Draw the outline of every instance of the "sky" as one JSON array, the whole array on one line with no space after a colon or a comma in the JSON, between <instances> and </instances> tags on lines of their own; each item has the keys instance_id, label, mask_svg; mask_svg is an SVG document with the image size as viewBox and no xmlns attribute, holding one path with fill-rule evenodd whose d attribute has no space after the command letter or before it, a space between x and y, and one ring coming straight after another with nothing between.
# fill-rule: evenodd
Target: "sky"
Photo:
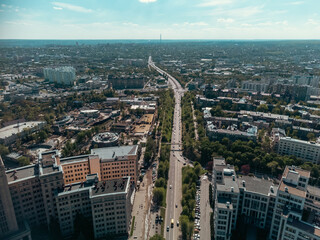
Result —
<instances>
[{"instance_id":1,"label":"sky","mask_svg":"<svg viewBox=\"0 0 320 240\"><path fill-rule=\"evenodd\" d=\"M163 39L320 39L320 0L53 0L0 0L0 39L159 39L161 33Z\"/></svg>"}]
</instances>

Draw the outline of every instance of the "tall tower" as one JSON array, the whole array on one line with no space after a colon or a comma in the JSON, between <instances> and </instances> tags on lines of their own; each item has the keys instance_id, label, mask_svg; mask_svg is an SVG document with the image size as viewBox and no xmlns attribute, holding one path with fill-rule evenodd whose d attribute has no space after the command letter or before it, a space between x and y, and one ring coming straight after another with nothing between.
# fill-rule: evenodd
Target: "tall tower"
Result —
<instances>
[{"instance_id":1,"label":"tall tower","mask_svg":"<svg viewBox=\"0 0 320 240\"><path fill-rule=\"evenodd\" d=\"M0 158L0 216L4 216L0 218L0 237L11 233L19 230L14 210L12 202L11 196L8 185L7 177L5 171L5 167L2 160L1 155Z\"/></svg>"},{"instance_id":2,"label":"tall tower","mask_svg":"<svg viewBox=\"0 0 320 240\"><path fill-rule=\"evenodd\" d=\"M162 40L162 35L160 33L160 44Z\"/></svg>"}]
</instances>

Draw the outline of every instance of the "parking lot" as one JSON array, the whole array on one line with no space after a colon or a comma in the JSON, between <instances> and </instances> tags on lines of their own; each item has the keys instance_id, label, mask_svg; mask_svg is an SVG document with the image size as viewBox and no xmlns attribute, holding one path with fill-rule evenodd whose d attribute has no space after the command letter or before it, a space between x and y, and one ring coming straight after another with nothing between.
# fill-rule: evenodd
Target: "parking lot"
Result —
<instances>
[{"instance_id":1,"label":"parking lot","mask_svg":"<svg viewBox=\"0 0 320 240\"><path fill-rule=\"evenodd\" d=\"M206 240L210 239L210 214L212 210L209 203L209 185L210 183L207 177L208 176L201 176L201 181L200 179L201 186L197 185L196 201L195 216L194 231L193 240Z\"/></svg>"}]
</instances>

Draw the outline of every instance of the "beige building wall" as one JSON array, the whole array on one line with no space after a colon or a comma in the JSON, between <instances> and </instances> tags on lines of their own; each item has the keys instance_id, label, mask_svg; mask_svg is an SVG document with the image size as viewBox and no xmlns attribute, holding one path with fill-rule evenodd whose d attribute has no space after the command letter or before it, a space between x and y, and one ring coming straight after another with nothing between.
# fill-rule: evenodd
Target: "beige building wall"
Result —
<instances>
[{"instance_id":1,"label":"beige building wall","mask_svg":"<svg viewBox=\"0 0 320 240\"><path fill-rule=\"evenodd\" d=\"M135 157L128 156L128 158L127 159L112 161L105 162L101 162L101 179L102 181L115 179L127 176L131 176L130 181L132 183L136 183L137 169L137 163L135 159Z\"/></svg>"},{"instance_id":2,"label":"beige building wall","mask_svg":"<svg viewBox=\"0 0 320 240\"><path fill-rule=\"evenodd\" d=\"M101 180L101 173L100 164L100 160L98 156L89 156L89 166L90 174L98 174L98 178L100 182Z\"/></svg>"},{"instance_id":3,"label":"beige building wall","mask_svg":"<svg viewBox=\"0 0 320 240\"><path fill-rule=\"evenodd\" d=\"M61 165L63 170L64 176L64 184L66 185L78 182L82 182L86 181L86 174L87 176L90 172L89 164L87 160L84 160L80 162L62 163Z\"/></svg>"}]
</instances>

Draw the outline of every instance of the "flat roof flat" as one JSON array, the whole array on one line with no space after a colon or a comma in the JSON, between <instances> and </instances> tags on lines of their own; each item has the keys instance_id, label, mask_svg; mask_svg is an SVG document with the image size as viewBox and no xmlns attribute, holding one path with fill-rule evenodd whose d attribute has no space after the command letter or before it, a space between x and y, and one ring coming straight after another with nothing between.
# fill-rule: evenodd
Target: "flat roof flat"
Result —
<instances>
[{"instance_id":1,"label":"flat roof flat","mask_svg":"<svg viewBox=\"0 0 320 240\"><path fill-rule=\"evenodd\" d=\"M237 182L237 180L233 181L233 177L232 176L228 176L224 175L223 179L223 183L217 183L217 191L227 192L231 192L231 187L233 187L233 191L236 193L237 193L239 192L239 188Z\"/></svg>"},{"instance_id":2,"label":"flat roof flat","mask_svg":"<svg viewBox=\"0 0 320 240\"><path fill-rule=\"evenodd\" d=\"M8 183L16 182L17 181L28 178L33 177L34 177L36 173L35 166L36 165L29 165L27 166L18 168L9 170L7 171L6 172L7 179Z\"/></svg>"},{"instance_id":3,"label":"flat roof flat","mask_svg":"<svg viewBox=\"0 0 320 240\"><path fill-rule=\"evenodd\" d=\"M88 161L90 155L78 155L80 156L75 156L71 157L63 158L60 159L60 163L61 165L68 164L76 162L84 161Z\"/></svg>"},{"instance_id":4,"label":"flat roof flat","mask_svg":"<svg viewBox=\"0 0 320 240\"><path fill-rule=\"evenodd\" d=\"M217 208L221 209L225 208L223 209L228 209L233 210L233 206L231 200L232 199L228 199L223 197L218 197L217 200ZM229 202L229 208L227 204L227 203Z\"/></svg>"},{"instance_id":5,"label":"flat roof flat","mask_svg":"<svg viewBox=\"0 0 320 240\"><path fill-rule=\"evenodd\" d=\"M108 194L117 193L125 193L129 190L128 189L130 182L130 177L125 177L123 178L112 180L102 182L104 181L102 181L98 183L96 188L92 188L91 195L92 197L97 196Z\"/></svg>"},{"instance_id":6,"label":"flat roof flat","mask_svg":"<svg viewBox=\"0 0 320 240\"><path fill-rule=\"evenodd\" d=\"M28 122L24 122L18 123L11 125L5 127L0 129L0 139L4 139L10 137L11 135L18 134L18 133L23 131L23 129L28 128L32 129L32 128L36 127L41 124L42 124L46 123L42 121L32 121Z\"/></svg>"},{"instance_id":7,"label":"flat roof flat","mask_svg":"<svg viewBox=\"0 0 320 240\"><path fill-rule=\"evenodd\" d=\"M271 194L276 194L276 193L278 186L279 185L274 185L272 181L270 180L265 179L261 178L246 176L242 176L237 179L238 181L239 188L246 188L246 191L257 193L265 195L268 195L270 191L270 187L273 186L274 192ZM242 181L245 181L245 185L244 187Z\"/></svg>"},{"instance_id":8,"label":"flat roof flat","mask_svg":"<svg viewBox=\"0 0 320 240\"><path fill-rule=\"evenodd\" d=\"M98 155L100 159L113 159L116 157L128 156L132 156L137 155L138 149L138 145L128 145L126 146L109 147L101 148L91 149L91 154L94 155Z\"/></svg>"},{"instance_id":9,"label":"flat roof flat","mask_svg":"<svg viewBox=\"0 0 320 240\"><path fill-rule=\"evenodd\" d=\"M294 220L291 221L293 222L287 221L288 225L291 225L300 230L316 236L320 237L320 228L299 220L294 219Z\"/></svg>"}]
</instances>

